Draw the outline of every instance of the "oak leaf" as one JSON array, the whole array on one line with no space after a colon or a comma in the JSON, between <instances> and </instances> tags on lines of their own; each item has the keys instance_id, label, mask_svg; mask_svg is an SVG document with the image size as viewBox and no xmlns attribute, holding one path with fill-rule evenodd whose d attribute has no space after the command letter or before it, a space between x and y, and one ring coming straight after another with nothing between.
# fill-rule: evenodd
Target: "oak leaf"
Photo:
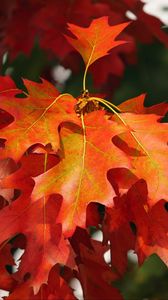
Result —
<instances>
[{"instance_id":1,"label":"oak leaf","mask_svg":"<svg viewBox=\"0 0 168 300\"><path fill-rule=\"evenodd\" d=\"M77 120L74 108L76 101L71 95L60 95L56 88L48 82L43 80L42 83L37 83L26 80L23 81L29 93L26 98L19 98L15 96L21 92L17 89L13 91L13 96L11 95L11 91L4 92L0 98L0 108L1 108L9 113L14 117L14 121L6 127L2 128L0 137L7 140L5 144L5 148L1 150L1 157L10 157L18 161L29 147L37 143L44 145L51 143L53 150L57 151L59 147L59 140L58 127L61 122L68 121Z\"/></svg>"},{"instance_id":2,"label":"oak leaf","mask_svg":"<svg viewBox=\"0 0 168 300\"><path fill-rule=\"evenodd\" d=\"M139 114L154 114L162 116L166 116L165 115L168 111L168 104L165 102L164 102L154 105L147 107L144 104L146 94L141 94L141 95L123 102L117 107L123 112L127 112Z\"/></svg>"},{"instance_id":3,"label":"oak leaf","mask_svg":"<svg viewBox=\"0 0 168 300\"><path fill-rule=\"evenodd\" d=\"M63 239L61 225L57 221L57 216L61 203L61 197L55 195L51 195L48 197L44 197L36 201L32 201L28 198L22 196L0 212L0 217L2 224L0 231L0 243L12 238L19 234L24 234L27 240L25 252L22 258L19 270L15 275L15 279L21 282L25 280L29 280L29 287L33 287L35 293L37 293L42 283L47 283L48 275L51 267L57 263L65 264L68 260L69 251L67 242ZM23 185L21 181L19 185ZM7 219L9 223L5 223Z\"/></svg>"},{"instance_id":4,"label":"oak leaf","mask_svg":"<svg viewBox=\"0 0 168 300\"><path fill-rule=\"evenodd\" d=\"M168 209L168 202L163 199L159 200L151 208L149 204L151 201L149 198L147 185L144 179L140 179L130 188L126 194L118 197L114 200L114 207L108 208L106 210L105 220L103 226L103 230L105 238L104 240L106 243L109 239L111 243L112 262L112 266L121 274L126 271L127 263L127 254L129 250L134 250L138 257L139 264L142 264L146 258L153 254L157 254L163 261L168 266L168 239L167 235L168 229L167 219Z\"/></svg>"},{"instance_id":5,"label":"oak leaf","mask_svg":"<svg viewBox=\"0 0 168 300\"><path fill-rule=\"evenodd\" d=\"M49 274L47 283L41 285L39 292L35 295L32 289L27 281L25 283L19 284L16 287L10 294L8 298L10 300L16 300L20 299L29 300L43 300L41 299L48 300L61 300L59 299L68 300L75 300L76 298L74 297L72 289L71 289L63 278L59 275L60 272L58 264L52 268L51 269Z\"/></svg>"},{"instance_id":6,"label":"oak leaf","mask_svg":"<svg viewBox=\"0 0 168 300\"><path fill-rule=\"evenodd\" d=\"M89 299L94 300L98 299L98 295L99 295L99 299L106 299L108 300L113 299L118 300L122 300L123 298L118 289L112 285L112 282L115 281L115 276L117 277L112 271L110 267L104 262L104 258L99 256L95 251L88 250L87 248L82 245L81 246L81 252L82 262L79 266L80 277L83 288L84 294L85 299ZM95 242L95 249L96 247L97 246ZM97 277L96 274L100 274Z\"/></svg>"},{"instance_id":7,"label":"oak leaf","mask_svg":"<svg viewBox=\"0 0 168 300\"><path fill-rule=\"evenodd\" d=\"M123 41L116 41L115 39L129 23L125 23L113 26L109 26L108 21L108 17L102 17L92 21L91 25L87 28L83 28L73 24L68 24L69 30L75 35L76 39L66 36L67 39L73 46L81 55L86 65L89 66L97 60L102 57L109 54L109 50L126 42Z\"/></svg>"},{"instance_id":8,"label":"oak leaf","mask_svg":"<svg viewBox=\"0 0 168 300\"><path fill-rule=\"evenodd\" d=\"M11 245L6 243L2 244L1 243L0 250L1 250L0 255L0 274L1 272L0 281L0 288L5 290L9 291L15 287L17 283L13 277L9 273L6 268L7 264L9 266L14 266L15 264L14 260L11 253Z\"/></svg>"},{"instance_id":9,"label":"oak leaf","mask_svg":"<svg viewBox=\"0 0 168 300\"><path fill-rule=\"evenodd\" d=\"M41 289L37 295L32 298L32 300L39 300L42 292L44 299L48 300L52 299L57 300L63 299L68 300L75 300L76 298L73 294L73 290L69 287L65 280L59 275L59 270L58 266L54 266L50 271L48 280L47 284L43 284L41 287Z\"/></svg>"},{"instance_id":10,"label":"oak leaf","mask_svg":"<svg viewBox=\"0 0 168 300\"><path fill-rule=\"evenodd\" d=\"M136 184L134 184L128 192L126 200L127 203L128 221L132 221L136 227L136 245L135 250L137 253L139 258L139 262L142 264L147 257L155 253L163 260L166 265L168 265L168 239L167 234L168 230L167 217L167 201L158 199L157 203L151 207L147 204L151 202L149 199L147 183L143 180L139 180Z\"/></svg>"},{"instance_id":11,"label":"oak leaf","mask_svg":"<svg viewBox=\"0 0 168 300\"><path fill-rule=\"evenodd\" d=\"M77 255L76 259L78 267L79 273L78 277L82 285L84 297L84 299L89 299L93 300L100 299L106 299L111 300L109 299L121 300L123 299L118 289L113 286L113 282L115 282L119 277L117 273L111 269L109 265L105 262L104 258L104 254L108 249L109 247L98 241L91 239L85 229L77 228L71 240L71 243ZM96 276L97 273L100 276Z\"/></svg>"},{"instance_id":12,"label":"oak leaf","mask_svg":"<svg viewBox=\"0 0 168 300\"><path fill-rule=\"evenodd\" d=\"M167 200L167 188L168 166L168 134L168 123L159 123L160 119L157 115L151 114L138 114L126 113L121 115L123 120L127 125L129 131L122 133L116 137L114 137L113 142L121 149L131 158L131 162L132 166L130 170L133 174L139 178L143 178L147 182L150 201L151 201L151 205L155 203L162 198Z\"/></svg>"},{"instance_id":13,"label":"oak leaf","mask_svg":"<svg viewBox=\"0 0 168 300\"><path fill-rule=\"evenodd\" d=\"M128 261L127 254L129 250L134 249L135 245L135 236L132 231L131 228L128 218L128 209L125 203L125 195L121 196L123 197L118 197L114 198L114 207L106 207L105 214L105 218L103 222L103 232L104 242L108 244L110 240L111 262L112 268L116 269L119 275L123 275L127 268Z\"/></svg>"},{"instance_id":14,"label":"oak leaf","mask_svg":"<svg viewBox=\"0 0 168 300\"><path fill-rule=\"evenodd\" d=\"M1 188L1 181L5 178L9 176L9 174L13 173L17 168L16 164L11 159L7 158L8 159L0 160L0 196L2 196L5 200L9 202L13 199L14 195L14 189L10 188Z\"/></svg>"},{"instance_id":15,"label":"oak leaf","mask_svg":"<svg viewBox=\"0 0 168 300\"><path fill-rule=\"evenodd\" d=\"M116 168L123 167L130 168L129 158L112 143L112 138L121 132L125 131L125 127L121 126L114 122L110 121L103 110L100 110L84 116L83 121L80 128L69 123L69 128L62 126L60 133L62 147L61 151L62 155L60 163L43 174L34 178L35 182L35 186L32 195L33 199L41 198L44 195L48 195L52 193L59 193L63 198L63 203L58 217L61 223L63 223L63 230L66 234L71 235L76 225L80 226L84 226L85 222L86 208L90 202L98 202L102 204L112 204L112 200L115 193L107 179L107 171L115 166Z\"/></svg>"}]
</instances>

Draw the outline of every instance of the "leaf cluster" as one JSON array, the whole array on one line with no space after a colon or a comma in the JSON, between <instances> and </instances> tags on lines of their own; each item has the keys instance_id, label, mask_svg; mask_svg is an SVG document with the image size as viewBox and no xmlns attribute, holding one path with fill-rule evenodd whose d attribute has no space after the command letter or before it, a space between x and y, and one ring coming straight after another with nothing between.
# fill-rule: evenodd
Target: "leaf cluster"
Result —
<instances>
[{"instance_id":1,"label":"leaf cluster","mask_svg":"<svg viewBox=\"0 0 168 300\"><path fill-rule=\"evenodd\" d=\"M60 94L58 90L44 79L40 83L24 80L25 91L18 89L9 77L1 77L0 104L0 148L1 162L0 243L0 266L1 272L0 287L10 291L9 299L45 300L54 299L76 299L69 284L74 277L81 282L85 299L108 299L123 299L120 291L114 285L123 275L127 268L127 252L132 248L137 255L139 264L143 263L147 257L155 253L168 265L167 185L168 169L168 124L162 121L168 109L168 105L164 103L146 108L144 104L144 94L116 106L99 95L90 95L86 85L86 78L89 67L97 60L109 54L111 49L125 42L115 39L129 23L110 26L106 16L94 20L87 29L69 23L69 29L73 35L65 37L82 56L86 66L83 81L83 92L76 100L71 94ZM18 248L25 249L18 271L10 275L5 266L14 264L10 250ZM103 232L103 242L94 241L91 237L91 227ZM104 254L109 250L111 254L110 263L105 263Z\"/></svg>"}]
</instances>

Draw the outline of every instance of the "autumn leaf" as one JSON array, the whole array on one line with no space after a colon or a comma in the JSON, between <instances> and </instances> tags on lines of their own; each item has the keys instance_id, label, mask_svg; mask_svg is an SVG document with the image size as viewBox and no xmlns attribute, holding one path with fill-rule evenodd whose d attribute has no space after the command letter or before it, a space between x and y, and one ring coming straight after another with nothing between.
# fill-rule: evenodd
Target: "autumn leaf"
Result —
<instances>
[{"instance_id":1,"label":"autumn leaf","mask_svg":"<svg viewBox=\"0 0 168 300\"><path fill-rule=\"evenodd\" d=\"M125 193L122 197L120 196L114 198L114 207L106 207L105 212L105 216L102 229L103 231L103 239L105 244L110 243L111 258L111 262L112 268L114 268L121 277L127 269L128 259L127 255L128 251L135 248L135 234L132 232L130 224L132 220L128 218L128 208L125 202L125 197L126 199Z\"/></svg>"},{"instance_id":2,"label":"autumn leaf","mask_svg":"<svg viewBox=\"0 0 168 300\"><path fill-rule=\"evenodd\" d=\"M54 266L51 270L49 274L49 276L47 284L43 284L38 294L31 299L29 300L38 300L42 293L45 300L46 299L52 299L52 297L57 300L61 299L70 300L74 300L76 299L74 295L73 296L73 291L68 285L64 279L59 275L59 268L58 266Z\"/></svg>"},{"instance_id":3,"label":"autumn leaf","mask_svg":"<svg viewBox=\"0 0 168 300\"><path fill-rule=\"evenodd\" d=\"M125 23L113 26L109 26L108 21L108 17L102 17L92 21L91 25L87 28L83 28L73 24L68 24L68 29L75 35L76 39L66 36L67 39L72 45L82 56L86 66L90 66L94 62L100 58L104 56L109 54L109 50L126 42L123 41L116 41L115 38L123 31L125 27L127 27L129 23Z\"/></svg>"},{"instance_id":4,"label":"autumn leaf","mask_svg":"<svg viewBox=\"0 0 168 300\"><path fill-rule=\"evenodd\" d=\"M15 84L13 80L12 80L10 76L0 76L0 94L4 94L3 93L8 91L9 93L9 91L13 92L18 90L18 89Z\"/></svg>"},{"instance_id":5,"label":"autumn leaf","mask_svg":"<svg viewBox=\"0 0 168 300\"><path fill-rule=\"evenodd\" d=\"M56 165L60 160L58 156L54 154L38 153L29 153L29 155L25 156L23 156L19 162L19 166L16 171L9 176L9 174L6 178L2 179L2 186L4 187L5 185L9 187L10 185L13 186L14 181L19 182L19 180L22 180L28 178L37 176L43 173Z\"/></svg>"},{"instance_id":6,"label":"autumn leaf","mask_svg":"<svg viewBox=\"0 0 168 300\"><path fill-rule=\"evenodd\" d=\"M83 246L81 244L81 249L82 263L79 265L80 277L83 288L84 294L85 299L89 299L96 300L99 294L100 299L109 299L122 300L123 298L118 289L111 284L114 280L114 275L111 269L104 261L103 257L99 257L94 251L89 250ZM100 274L97 277L96 274Z\"/></svg>"},{"instance_id":7,"label":"autumn leaf","mask_svg":"<svg viewBox=\"0 0 168 300\"><path fill-rule=\"evenodd\" d=\"M10 202L14 196L14 189L8 188L10 189L1 188L1 181L5 178L9 176L9 174L13 173L17 168L16 164L11 159L7 158L8 159L0 160L0 196L2 196L6 201Z\"/></svg>"},{"instance_id":8,"label":"autumn leaf","mask_svg":"<svg viewBox=\"0 0 168 300\"><path fill-rule=\"evenodd\" d=\"M18 285L13 289L8 298L10 300L16 300L20 299L29 300L59 300L61 299L66 300L74 300L76 299L74 295L73 296L73 291L69 286L67 282L60 276L60 268L58 264L53 267L50 270L47 283L41 285L39 292L35 295L32 288L31 289L28 280L20 284L18 282Z\"/></svg>"},{"instance_id":9,"label":"autumn leaf","mask_svg":"<svg viewBox=\"0 0 168 300\"><path fill-rule=\"evenodd\" d=\"M156 203L160 198L167 199L167 188L168 166L168 143L167 145L168 137L168 124L159 122L160 118L156 115L152 114L136 114L126 113L121 115L123 120L128 126L128 132L123 133L113 139L113 142L128 155L131 159L132 169L131 167L130 171L139 178L143 178L147 182L149 195L150 200L152 204Z\"/></svg>"},{"instance_id":10,"label":"autumn leaf","mask_svg":"<svg viewBox=\"0 0 168 300\"><path fill-rule=\"evenodd\" d=\"M14 191L15 188L21 195L19 199L24 201L25 198L29 198L32 192L32 190L34 186L34 182L31 177L34 177L39 175L43 173L56 165L60 160L57 156L53 154L39 153L30 153L29 155L25 156L23 156L19 162L19 167L15 168L15 172L1 179L1 194L3 195L7 193L7 191Z\"/></svg>"},{"instance_id":11,"label":"autumn leaf","mask_svg":"<svg viewBox=\"0 0 168 300\"><path fill-rule=\"evenodd\" d=\"M0 273L0 288L6 288L10 293L9 299L14 300L23 299L27 300L76 299L67 283L74 277L79 278L85 299L97 300L98 296L102 299L122 299L122 295L114 285L127 269L127 252L132 248L137 254L140 265L151 254L156 253L168 265L167 213L168 143L168 124L162 122L168 108L166 103L145 107L144 102L145 94L126 101L117 107L106 100L90 96L86 88L86 79L87 69L99 59L101 68L94 70L97 82L101 84L108 79L109 73L121 76L124 71L124 65L134 61L135 56L129 60L130 52L135 54L134 41L134 32L139 32L138 38L149 42L154 35L167 44L167 35L161 32L160 23L142 11L143 4L138 5L135 0L107 1L77 1L49 3L39 0L35 3L28 0L26 7L18 5L10 6L10 13L6 12L7 19L14 20L14 26L0 26L2 45L10 45L9 53L14 48L16 54L19 48L28 53L33 45L34 36L38 36L39 44L62 58L61 63L65 63L65 57L71 50L70 44L80 53L86 65L83 81L83 91L77 103L73 96L66 94L61 95L57 89L45 80L38 84L24 79L25 91L18 89L9 77L0 77L0 153L1 157L0 164L0 211ZM115 24L125 21L128 9L139 18L128 28L127 35L121 39L129 41L128 47L113 53L108 64L103 62L113 48L126 42L115 40L129 23ZM14 265L10 249L19 248L25 249L17 273L7 274L6 264ZM89 234L92 230L89 226L101 227L103 234L103 243L92 240ZM105 262L104 253L110 249L111 253L110 266ZM21 45L20 41L23 31L26 37ZM100 108L101 103L113 113ZM72 66L78 67L78 63L72 59ZM99 206L104 208L103 213L99 213ZM6 7L3 0L0 11ZM67 19L69 24L68 30L66 27ZM145 36L143 30L147 26ZM111 72L111 64L114 68ZM79 113L79 118L75 112Z\"/></svg>"},{"instance_id":12,"label":"autumn leaf","mask_svg":"<svg viewBox=\"0 0 168 300\"><path fill-rule=\"evenodd\" d=\"M167 217L167 201L163 200L158 201L153 207L149 207L148 203L150 203L147 184L144 180L140 180L135 184L134 184L128 192L126 202L127 202L128 220L131 220L134 224L136 228L136 246L135 250L137 253L139 258L139 262L142 264L145 258L155 253L168 265L168 241L167 234L168 230Z\"/></svg>"},{"instance_id":13,"label":"autumn leaf","mask_svg":"<svg viewBox=\"0 0 168 300\"><path fill-rule=\"evenodd\" d=\"M6 127L2 128L0 137L7 140L4 148L1 152L1 157L10 157L18 161L29 147L37 143L44 145L51 143L53 150L57 151L59 147L59 140L58 127L61 122L67 121L78 120L74 111L75 99L71 96L66 94L64 95L59 95L59 92L49 83L43 80L42 83L37 83L26 80L24 82L29 94L26 98L17 98L16 96L21 90L15 90L13 96L7 92L2 94L0 98L0 108L1 108L9 113L14 117L14 121Z\"/></svg>"},{"instance_id":14,"label":"autumn leaf","mask_svg":"<svg viewBox=\"0 0 168 300\"><path fill-rule=\"evenodd\" d=\"M154 105L147 107L144 104L146 94L141 94L141 95L123 102L117 107L123 112L127 112L141 114L154 114L162 116L166 116L165 115L168 111L168 104L165 102L164 102Z\"/></svg>"},{"instance_id":15,"label":"autumn leaf","mask_svg":"<svg viewBox=\"0 0 168 300\"><path fill-rule=\"evenodd\" d=\"M61 197L57 195L52 195L49 197L43 197L34 202L30 198L34 184L34 181L30 178L33 176L37 176L51 168L58 163L58 156L51 154L47 154L47 160L45 164L46 154L38 153L31 153L27 156L23 156L20 162L20 168L6 178L2 180L2 185L5 189L9 188L18 190L21 192L19 198L2 211L3 217L1 214L0 218L5 219L9 217L10 222L9 222L1 228L2 230L1 238L6 240L7 234L9 240L18 234L23 234L26 238L26 247L22 246L25 250L19 270L15 275L15 279L20 282L26 275L29 278L28 285L22 287L31 293L30 288L33 287L35 293L37 293L41 285L46 282L50 268L56 263L66 263L71 265L74 264L73 257L68 260L69 252L68 243L64 239L62 233L62 226L57 220L57 216L62 202ZM14 247L21 247L18 241ZM11 297L16 297L13 292ZM20 289L15 293L20 293Z\"/></svg>"},{"instance_id":16,"label":"autumn leaf","mask_svg":"<svg viewBox=\"0 0 168 300\"><path fill-rule=\"evenodd\" d=\"M29 300L33 300L34 294L33 289L29 287L29 282L25 281L27 282L24 282L20 284L17 281L17 284L15 288L11 290L9 295L7 299L10 300L16 300L20 299Z\"/></svg>"},{"instance_id":17,"label":"autumn leaf","mask_svg":"<svg viewBox=\"0 0 168 300\"><path fill-rule=\"evenodd\" d=\"M139 264L142 264L146 258L153 254L157 254L162 259L167 266L168 264L168 241L167 234L168 230L167 217L168 212L167 209L167 203L164 199L160 200L150 208L149 202L153 202L149 198L147 185L144 179L140 179L129 189L127 193L119 197L116 197L114 207L106 209L106 214L103 226L103 230L105 237L104 242L110 240L111 244L111 248L112 266L121 274L126 271L127 263L127 252L130 250L134 250L138 256Z\"/></svg>"},{"instance_id":18,"label":"autumn leaf","mask_svg":"<svg viewBox=\"0 0 168 300\"><path fill-rule=\"evenodd\" d=\"M6 243L2 244L1 243L0 250L0 270L1 274L0 279L0 288L5 290L9 290L9 291L15 287L17 283L14 279L9 273L6 268L7 264L9 266L14 266L15 264L14 260L11 253L11 245Z\"/></svg>"},{"instance_id":19,"label":"autumn leaf","mask_svg":"<svg viewBox=\"0 0 168 300\"><path fill-rule=\"evenodd\" d=\"M80 226L84 226L85 222L86 207L91 202L98 202L104 204L110 205L115 194L107 178L107 171L114 167L125 167L129 168L129 158L123 152L118 150L111 141L112 137L125 130L125 127L117 125L113 122L108 120L103 111L97 111L84 116L81 127L77 127L69 124L69 128L63 127L60 132L62 148L62 159L59 164L43 174L34 178L36 184L32 194L33 199L36 199L44 195L48 195L52 193L59 193L63 198L63 203L60 210L59 219L63 226L64 233L71 235L76 225Z\"/></svg>"},{"instance_id":20,"label":"autumn leaf","mask_svg":"<svg viewBox=\"0 0 168 300\"><path fill-rule=\"evenodd\" d=\"M19 198L10 205L2 210L0 213L0 217L2 224L0 231L0 243L12 238L18 234L22 233L26 236L27 242L26 249L20 264L19 270L15 275L15 279L22 282L24 278L29 278L29 286L33 288L36 294L42 284L47 282L49 272L52 266L57 263L61 263L65 264L68 260L69 250L66 241L63 239L61 225L57 221L57 216L61 203L61 198L56 195L52 195L46 198L45 196L37 201L32 201L26 197ZM19 185L23 185L21 181ZM5 223L7 219L9 223Z\"/></svg>"},{"instance_id":21,"label":"autumn leaf","mask_svg":"<svg viewBox=\"0 0 168 300\"><path fill-rule=\"evenodd\" d=\"M106 299L111 300L109 299L121 300L123 299L118 289L112 285L119 277L117 272L113 271L109 265L105 262L104 258L104 254L108 249L109 247L100 242L94 240L90 238L88 234L85 230L81 228L77 228L71 240L71 243L77 255L77 262L79 273L78 277L81 283L83 289L84 299L89 299L93 300L100 299ZM99 273L99 276L95 275Z\"/></svg>"}]
</instances>

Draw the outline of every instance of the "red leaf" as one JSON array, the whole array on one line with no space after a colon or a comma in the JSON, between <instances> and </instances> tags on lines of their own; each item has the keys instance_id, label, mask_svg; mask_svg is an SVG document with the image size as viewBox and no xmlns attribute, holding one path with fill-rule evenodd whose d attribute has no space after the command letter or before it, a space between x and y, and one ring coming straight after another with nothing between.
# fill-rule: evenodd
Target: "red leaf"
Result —
<instances>
[{"instance_id":1,"label":"red leaf","mask_svg":"<svg viewBox=\"0 0 168 300\"><path fill-rule=\"evenodd\" d=\"M104 258L104 254L108 249L108 247L103 245L101 242L95 241L90 238L85 229L77 228L74 235L71 240L71 243L77 255L77 259L76 260L78 265L79 273L78 278L82 284L84 299L96 300L97 299L110 299L121 300L123 299L119 291L113 286L113 282L115 282L118 278L118 274L113 271L105 262ZM99 274L99 276L96 275Z\"/></svg>"},{"instance_id":2,"label":"red leaf","mask_svg":"<svg viewBox=\"0 0 168 300\"><path fill-rule=\"evenodd\" d=\"M130 250L135 248L135 237L131 230L130 224L129 224L127 215L128 215L127 207L125 202L125 198L124 195L121 199L119 198L114 199L115 203L115 204L113 208L107 208L106 210L106 214L103 226L104 237L104 241L110 241L111 257L111 262L112 266L116 271L117 269L118 274L123 275L127 268L127 252Z\"/></svg>"},{"instance_id":3,"label":"red leaf","mask_svg":"<svg viewBox=\"0 0 168 300\"><path fill-rule=\"evenodd\" d=\"M59 274L59 268L56 264L50 271L47 283L42 285L37 295L34 295L33 291L29 286L28 282L19 285L15 288L13 292L9 295L8 299L11 300L16 300L20 299L29 300L61 300L59 299L68 300L75 300L76 298L74 297L72 289L70 288L66 282Z\"/></svg>"},{"instance_id":4,"label":"red leaf","mask_svg":"<svg viewBox=\"0 0 168 300\"><path fill-rule=\"evenodd\" d=\"M1 272L0 281L0 288L6 290L11 291L11 289L13 289L16 284L16 282L12 276L7 272L6 267L8 265L13 266L15 265L11 252L11 245L10 245L5 242L5 243L0 246L0 251L1 249L0 256L0 274Z\"/></svg>"},{"instance_id":5,"label":"red leaf","mask_svg":"<svg viewBox=\"0 0 168 300\"><path fill-rule=\"evenodd\" d=\"M148 189L145 181L141 179L134 184L129 190L127 194L119 198L116 198L114 208L108 209L104 225L104 231L106 239L110 239L111 243L112 260L112 264L121 274L125 271L127 264L127 253L129 249L134 249L138 256L139 263L142 264L147 257L153 254L157 254L162 259L167 266L168 264L168 242L167 233L168 229L167 218L167 202L164 200L160 200L150 208L149 204L150 200L148 196ZM131 232L131 224L134 226L135 232Z\"/></svg>"},{"instance_id":6,"label":"red leaf","mask_svg":"<svg viewBox=\"0 0 168 300\"><path fill-rule=\"evenodd\" d=\"M0 196L2 196L5 200L9 202L13 199L14 195L14 189L10 188L9 189L1 188L1 181L10 174L14 172L17 168L15 163L10 159L3 159L5 160L0 160Z\"/></svg>"},{"instance_id":7,"label":"red leaf","mask_svg":"<svg viewBox=\"0 0 168 300\"><path fill-rule=\"evenodd\" d=\"M57 216L61 202L60 197L53 195L48 198L43 197L37 201L32 201L26 198L19 199L14 202L8 207L4 208L0 213L0 217L2 224L0 232L0 243L15 236L20 233L24 234L27 239L27 246L20 265L19 270L15 275L15 279L22 281L28 277L29 278L29 286L34 288L36 294L42 284L47 282L49 272L52 266L56 263L66 263L68 259L69 251L66 243L62 235L61 224L58 224L57 220ZM8 219L8 224L6 224L6 219Z\"/></svg>"},{"instance_id":8,"label":"red leaf","mask_svg":"<svg viewBox=\"0 0 168 300\"><path fill-rule=\"evenodd\" d=\"M167 218L167 201L163 200L158 201L154 206L150 208L148 204L149 202L148 195L147 186L144 180L140 180L128 191L127 198L129 217L136 226L137 227L136 246L136 251L139 257L140 263L143 263L144 259L154 253L156 253L168 266L168 242L167 233L168 229Z\"/></svg>"},{"instance_id":9,"label":"red leaf","mask_svg":"<svg viewBox=\"0 0 168 300\"><path fill-rule=\"evenodd\" d=\"M76 298L74 297L72 289L70 288L64 279L60 277L59 273L59 269L58 266L56 266L52 268L49 274L48 283L44 285L42 285L40 290L38 294L31 299L34 300L38 300L40 299L42 293L44 299L49 300L51 299L56 300L64 299L65 300L75 300Z\"/></svg>"}]
</instances>

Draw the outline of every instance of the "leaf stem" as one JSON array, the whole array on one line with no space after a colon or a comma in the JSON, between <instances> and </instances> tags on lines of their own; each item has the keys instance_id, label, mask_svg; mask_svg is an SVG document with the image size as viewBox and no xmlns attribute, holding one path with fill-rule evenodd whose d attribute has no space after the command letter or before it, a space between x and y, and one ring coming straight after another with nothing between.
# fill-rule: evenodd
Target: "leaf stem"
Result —
<instances>
[{"instance_id":1,"label":"leaf stem","mask_svg":"<svg viewBox=\"0 0 168 300\"><path fill-rule=\"evenodd\" d=\"M97 101L102 103L107 106L108 105L112 107L120 112L122 112L117 106L110 102L104 99L96 97L89 97L89 100L97 100Z\"/></svg>"},{"instance_id":2,"label":"leaf stem","mask_svg":"<svg viewBox=\"0 0 168 300\"><path fill-rule=\"evenodd\" d=\"M83 80L83 91L86 91L86 79L88 68L90 66L87 65L85 69Z\"/></svg>"},{"instance_id":3,"label":"leaf stem","mask_svg":"<svg viewBox=\"0 0 168 300\"><path fill-rule=\"evenodd\" d=\"M85 69L83 80L83 91L86 91L86 78L89 66L90 66L93 55L95 49L95 45L93 45L93 47L88 61Z\"/></svg>"},{"instance_id":4,"label":"leaf stem","mask_svg":"<svg viewBox=\"0 0 168 300\"><path fill-rule=\"evenodd\" d=\"M94 99L105 105L107 107L115 114L124 125L127 128L129 128L128 124L125 121L116 110L114 110L116 109L119 109L114 105L110 105L112 104L107 101L103 99L94 97L89 98L92 99L90 100ZM132 136L136 142L141 148L145 154L149 157L150 157L149 153L147 151L143 146L139 140L137 138L133 131L133 130L130 129L129 131ZM113 107L114 107L116 108L114 109Z\"/></svg>"}]
</instances>

